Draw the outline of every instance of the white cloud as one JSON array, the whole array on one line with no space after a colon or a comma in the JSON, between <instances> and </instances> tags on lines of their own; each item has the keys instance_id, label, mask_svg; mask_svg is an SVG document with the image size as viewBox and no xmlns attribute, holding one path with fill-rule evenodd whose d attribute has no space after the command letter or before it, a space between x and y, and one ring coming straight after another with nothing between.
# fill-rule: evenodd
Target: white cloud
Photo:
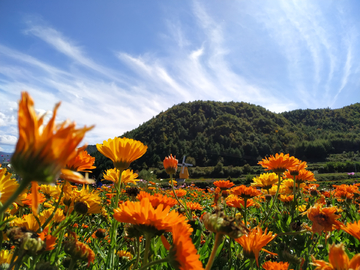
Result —
<instances>
[{"instance_id":1,"label":"white cloud","mask_svg":"<svg viewBox=\"0 0 360 270\"><path fill-rule=\"evenodd\" d=\"M10 135L0 135L0 144L15 145L17 142L17 137Z\"/></svg>"}]
</instances>

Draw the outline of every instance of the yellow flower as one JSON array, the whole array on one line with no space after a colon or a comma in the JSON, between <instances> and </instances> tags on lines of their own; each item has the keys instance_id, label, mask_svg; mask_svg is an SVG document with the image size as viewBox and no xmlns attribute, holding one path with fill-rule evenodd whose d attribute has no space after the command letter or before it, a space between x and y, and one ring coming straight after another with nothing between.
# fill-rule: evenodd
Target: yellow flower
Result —
<instances>
[{"instance_id":1,"label":"yellow flower","mask_svg":"<svg viewBox=\"0 0 360 270\"><path fill-rule=\"evenodd\" d=\"M17 181L15 179L11 179L12 174L7 172L6 168L2 168L4 169L0 169L0 202L3 204L7 201L16 190L17 189L19 185Z\"/></svg>"},{"instance_id":2,"label":"yellow flower","mask_svg":"<svg viewBox=\"0 0 360 270\"><path fill-rule=\"evenodd\" d=\"M5 264L10 264L10 263L12 259L13 254L8 251L9 250L1 250L0 253L0 265L4 264L7 263Z\"/></svg>"},{"instance_id":3,"label":"yellow flower","mask_svg":"<svg viewBox=\"0 0 360 270\"><path fill-rule=\"evenodd\" d=\"M124 250L121 250L117 252L117 255L121 258L127 258L128 260L132 260L133 256L131 253Z\"/></svg>"},{"instance_id":4,"label":"yellow flower","mask_svg":"<svg viewBox=\"0 0 360 270\"><path fill-rule=\"evenodd\" d=\"M272 186L273 185L278 183L278 177L276 173L264 173L259 176L252 179L254 183L251 183L251 186L260 187L264 189L270 189Z\"/></svg>"},{"instance_id":5,"label":"yellow flower","mask_svg":"<svg viewBox=\"0 0 360 270\"><path fill-rule=\"evenodd\" d=\"M85 127L81 129L75 129L75 123L67 123L66 121L56 126L55 119L60 103L56 104L52 117L45 127L43 126L44 116L37 117L34 107L34 102L27 92L23 92L19 105L18 119L19 137L16 147L15 152L12 157L11 162L16 172L22 177L25 182L29 183L30 181L47 182L47 183L54 182L60 173L61 169L65 167L67 161L76 155L76 148L83 138L86 132L94 127Z\"/></svg>"},{"instance_id":6,"label":"yellow flower","mask_svg":"<svg viewBox=\"0 0 360 270\"><path fill-rule=\"evenodd\" d=\"M138 176L138 174L137 173L133 173L133 170L127 169L122 172L122 178L121 182L125 185L131 183L136 185L136 182L140 180L135 180ZM118 184L120 171L118 169L114 168L115 169L108 169L103 175L103 180L106 180L111 181Z\"/></svg>"},{"instance_id":7,"label":"yellow flower","mask_svg":"<svg viewBox=\"0 0 360 270\"><path fill-rule=\"evenodd\" d=\"M81 190L73 190L72 196L72 202L70 206L70 211L72 211L76 204L81 204L87 209L86 214L94 214L101 213L102 211L102 206L101 199L99 195L99 192L95 190L91 191L89 190L89 186L85 187L84 185Z\"/></svg>"},{"instance_id":8,"label":"yellow flower","mask_svg":"<svg viewBox=\"0 0 360 270\"><path fill-rule=\"evenodd\" d=\"M97 144L96 146L99 152L113 161L114 167L122 171L128 168L133 161L139 158L144 155L147 150L147 146L139 141L127 138L120 138L116 137L113 139L108 139L108 141L103 141L103 144Z\"/></svg>"},{"instance_id":9,"label":"yellow flower","mask_svg":"<svg viewBox=\"0 0 360 270\"><path fill-rule=\"evenodd\" d=\"M60 188L58 186L54 185L40 185L40 191L48 198L58 198L61 192Z\"/></svg>"}]
</instances>

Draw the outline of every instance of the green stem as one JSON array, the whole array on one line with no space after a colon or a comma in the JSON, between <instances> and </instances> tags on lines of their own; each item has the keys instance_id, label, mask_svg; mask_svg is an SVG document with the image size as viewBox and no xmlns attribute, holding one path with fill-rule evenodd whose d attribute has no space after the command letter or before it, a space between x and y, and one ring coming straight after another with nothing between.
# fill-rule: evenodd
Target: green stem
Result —
<instances>
[{"instance_id":1,"label":"green stem","mask_svg":"<svg viewBox=\"0 0 360 270\"><path fill-rule=\"evenodd\" d=\"M115 219L112 220L110 235L111 242L110 245L110 249L108 253L106 264L106 269L112 269L114 268L114 264L115 254L114 252L117 240L117 235L118 221ZM115 186L116 192L115 199L113 207L116 208L118 207L118 204L121 191L122 176L123 170L119 170L119 178L118 182L114 184Z\"/></svg>"},{"instance_id":2,"label":"green stem","mask_svg":"<svg viewBox=\"0 0 360 270\"><path fill-rule=\"evenodd\" d=\"M66 181L64 181L64 184L62 186L61 192L59 196L59 198L55 205L54 211L52 213L42 226L41 226L37 232L39 233L41 231L41 227L43 229L47 228L46 227L53 218L55 214L57 209L58 209L59 205L60 202L63 194L64 188Z\"/></svg>"},{"instance_id":3,"label":"green stem","mask_svg":"<svg viewBox=\"0 0 360 270\"><path fill-rule=\"evenodd\" d=\"M266 215L262 223L263 225L266 222L269 216L272 211L272 210L276 203L278 194L279 192L281 181L281 177L279 172L278 174L278 186L275 196L272 201L272 205L271 205L269 210Z\"/></svg>"},{"instance_id":4,"label":"green stem","mask_svg":"<svg viewBox=\"0 0 360 270\"><path fill-rule=\"evenodd\" d=\"M146 265L147 263L148 255L151 245L151 238L149 234L147 233L145 233L145 242L146 240L145 246L144 257L142 265L142 267Z\"/></svg>"},{"instance_id":5,"label":"green stem","mask_svg":"<svg viewBox=\"0 0 360 270\"><path fill-rule=\"evenodd\" d=\"M215 239L215 240L211 254L209 259L205 270L210 270L211 268L216 255L216 252L222 240L223 234L217 233L216 232Z\"/></svg>"},{"instance_id":6,"label":"green stem","mask_svg":"<svg viewBox=\"0 0 360 270\"><path fill-rule=\"evenodd\" d=\"M182 206L185 210L189 220L191 220L192 216L191 217L191 213L192 212L188 213L188 209L187 208L185 203L185 205L181 203L176 194L173 184L173 177L171 173L170 175L170 180L173 193L180 206Z\"/></svg>"},{"instance_id":7,"label":"green stem","mask_svg":"<svg viewBox=\"0 0 360 270\"><path fill-rule=\"evenodd\" d=\"M73 270L76 264L76 261L78 260L76 260L73 258L72 257L69 268L67 269L69 270Z\"/></svg>"},{"instance_id":8,"label":"green stem","mask_svg":"<svg viewBox=\"0 0 360 270\"><path fill-rule=\"evenodd\" d=\"M1 208L0 210L0 214L2 214L17 198L28 186L30 182L28 181L23 181L25 180L21 181L19 186L15 192L12 195L5 203Z\"/></svg>"},{"instance_id":9,"label":"green stem","mask_svg":"<svg viewBox=\"0 0 360 270\"><path fill-rule=\"evenodd\" d=\"M158 264L164 263L165 262L169 262L169 258L167 256L166 258L151 262L150 263L143 266L138 270L143 270L147 269L151 266Z\"/></svg>"},{"instance_id":10,"label":"green stem","mask_svg":"<svg viewBox=\"0 0 360 270\"><path fill-rule=\"evenodd\" d=\"M137 257L135 265L135 268L138 267L140 256L140 238L138 237L136 238L137 248L137 253L136 255Z\"/></svg>"},{"instance_id":11,"label":"green stem","mask_svg":"<svg viewBox=\"0 0 360 270\"><path fill-rule=\"evenodd\" d=\"M244 198L244 209L245 207L244 212L244 218L245 228L247 228L247 218L246 220L247 216L247 198Z\"/></svg>"}]
</instances>

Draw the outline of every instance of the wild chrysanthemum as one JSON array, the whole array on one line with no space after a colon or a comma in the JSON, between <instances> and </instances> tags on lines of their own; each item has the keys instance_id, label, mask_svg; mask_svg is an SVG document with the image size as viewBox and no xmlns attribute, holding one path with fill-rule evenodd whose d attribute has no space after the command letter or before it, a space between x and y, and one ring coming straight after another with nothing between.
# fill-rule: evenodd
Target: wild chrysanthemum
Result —
<instances>
[{"instance_id":1,"label":"wild chrysanthemum","mask_svg":"<svg viewBox=\"0 0 360 270\"><path fill-rule=\"evenodd\" d=\"M142 142L135 140L127 138L120 138L116 137L113 139L108 139L107 141L103 141L103 144L97 144L96 146L99 152L113 161L114 167L121 171L122 171L128 168L132 162L144 155L148 147L143 144Z\"/></svg>"},{"instance_id":2,"label":"wild chrysanthemum","mask_svg":"<svg viewBox=\"0 0 360 270\"><path fill-rule=\"evenodd\" d=\"M249 233L244 235L239 238L235 239L235 241L239 243L243 248L244 256L248 258L255 258L258 266L259 266L258 260L259 254L261 250L267 251L262 248L267 245L270 242L276 237L276 234L272 235L272 232L267 233L267 229L263 232L261 228L259 227L254 227Z\"/></svg>"},{"instance_id":3,"label":"wild chrysanthemum","mask_svg":"<svg viewBox=\"0 0 360 270\"><path fill-rule=\"evenodd\" d=\"M304 183L316 181L315 176L314 178L314 173L305 169L303 169L296 172L298 173L295 176L295 180L297 184L302 183ZM293 175L291 171L287 171L283 174L285 175L284 178L288 178L293 179Z\"/></svg>"},{"instance_id":4,"label":"wild chrysanthemum","mask_svg":"<svg viewBox=\"0 0 360 270\"><path fill-rule=\"evenodd\" d=\"M248 187L244 185L240 185L240 186L235 187L230 190L230 193L234 195L236 195L243 198L248 198L246 199L252 198L261 194L261 191L260 191L253 187Z\"/></svg>"},{"instance_id":5,"label":"wild chrysanthemum","mask_svg":"<svg viewBox=\"0 0 360 270\"><path fill-rule=\"evenodd\" d=\"M288 262L275 262L267 261L261 266L266 270L288 270L289 264Z\"/></svg>"}]
</instances>

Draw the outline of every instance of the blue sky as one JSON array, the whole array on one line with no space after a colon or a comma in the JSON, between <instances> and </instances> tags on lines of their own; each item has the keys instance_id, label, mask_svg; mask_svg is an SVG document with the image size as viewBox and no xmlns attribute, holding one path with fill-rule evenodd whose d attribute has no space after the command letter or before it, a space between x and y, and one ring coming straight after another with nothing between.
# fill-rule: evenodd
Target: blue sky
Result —
<instances>
[{"instance_id":1,"label":"blue sky","mask_svg":"<svg viewBox=\"0 0 360 270\"><path fill-rule=\"evenodd\" d=\"M214 0L192 1L183 0L155 1L84 1L57 1L39 0L35 1L5 0L0 3L0 151L12 152L17 140L17 105L21 91L28 91L33 98L38 113L50 112L58 101L62 101L58 121L69 119L81 126L96 124L95 128L86 137L84 142L94 144L122 134L137 127L159 113L179 103L197 100L242 101L262 106L273 112L282 112L296 109L337 108L360 102L360 16L360 1L349 1L309 0L259 1Z\"/></svg>"}]
</instances>

